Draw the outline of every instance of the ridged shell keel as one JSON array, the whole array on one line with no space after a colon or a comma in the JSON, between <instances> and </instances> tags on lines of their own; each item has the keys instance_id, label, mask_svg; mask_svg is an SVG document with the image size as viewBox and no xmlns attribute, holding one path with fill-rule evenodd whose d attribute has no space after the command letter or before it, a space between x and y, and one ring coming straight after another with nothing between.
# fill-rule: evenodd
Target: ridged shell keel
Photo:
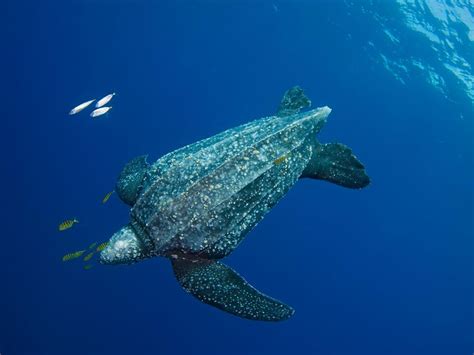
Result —
<instances>
[{"instance_id":1,"label":"ridged shell keel","mask_svg":"<svg viewBox=\"0 0 474 355\"><path fill-rule=\"evenodd\" d=\"M237 221L245 219L250 225L241 231L250 230L261 218L269 208L263 206L259 208L260 200L256 196L271 195L267 199L277 201L267 204L272 207L298 178L304 169L311 154L308 139L312 139L324 123L329 110L324 108L288 117L277 117L259 120L261 127L255 123L244 126L240 129L233 129L231 134L222 134L220 140L214 140L211 144L195 143L204 148L197 150L191 146L187 147L188 154L184 160L159 175L138 200L132 211L132 218L139 224L145 235L152 236L155 254L163 254L176 248L182 248L191 253L196 253L206 250L220 250L226 254L223 247L218 247L219 239L227 235L227 240L236 235L238 240L242 236L232 231ZM239 243L228 242L227 249ZM253 201L246 194L253 195L257 200ZM282 187L273 190L278 184ZM216 248L208 248L216 244ZM246 216L250 213L255 217ZM173 159L164 157L169 161Z\"/></svg>"}]
</instances>

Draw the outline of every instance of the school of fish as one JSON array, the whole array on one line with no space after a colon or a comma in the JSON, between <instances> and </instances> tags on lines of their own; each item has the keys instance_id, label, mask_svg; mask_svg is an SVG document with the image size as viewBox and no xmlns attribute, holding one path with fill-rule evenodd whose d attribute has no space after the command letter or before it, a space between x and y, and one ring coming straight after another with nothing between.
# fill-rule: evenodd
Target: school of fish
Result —
<instances>
[{"instance_id":1,"label":"school of fish","mask_svg":"<svg viewBox=\"0 0 474 355\"><path fill-rule=\"evenodd\" d=\"M116 94L115 92L107 95L97 101L95 105L95 109L90 113L90 117L95 118L103 115L110 111L113 108L110 106L106 106L112 99ZM69 111L69 115L73 115L77 114L85 109L91 105L97 99L93 99L82 103Z\"/></svg>"},{"instance_id":2,"label":"school of fish","mask_svg":"<svg viewBox=\"0 0 474 355\"><path fill-rule=\"evenodd\" d=\"M81 258L86 253L82 260L87 263L91 261L95 255L98 255L101 251L105 249L109 242L104 242L99 245L96 248L97 242L94 242L86 249L81 250L73 252L67 254L62 257L62 261L65 262L70 261ZM83 267L84 270L88 270L94 266L92 262Z\"/></svg>"},{"instance_id":3,"label":"school of fish","mask_svg":"<svg viewBox=\"0 0 474 355\"><path fill-rule=\"evenodd\" d=\"M113 98L117 94L114 92L107 95L96 101L96 99L92 99L84 102L78 105L69 111L69 115L76 115L90 106L95 102L95 108L89 113L90 117L95 118L104 115L112 109L112 106L106 106ZM73 252L67 254L62 257L63 262L70 261L81 258L87 251L87 254L83 257L83 261L87 263L91 261L95 255L104 250L107 246L108 242L103 242L97 246L98 242L94 242L86 249ZM71 228L80 221L75 218L71 219L67 219L59 224L58 229L61 232L65 231ZM105 204L110 198L115 191L113 189L111 192L107 193L102 200L102 204ZM90 269L95 265L91 264L87 264L83 268L85 271Z\"/></svg>"},{"instance_id":4,"label":"school of fish","mask_svg":"<svg viewBox=\"0 0 474 355\"><path fill-rule=\"evenodd\" d=\"M97 253L97 255L107 247L108 241L100 243L98 246L98 242L94 242L88 246L88 248L73 252L67 254L62 257L63 262L69 261L81 258L85 254L86 254L83 258L83 262L90 262ZM78 219L74 218L75 219L68 219L64 221L59 224L58 229L61 232L72 228L75 224L79 223ZM115 191L115 190L108 192L102 200L102 204L106 203ZM95 264L86 264L83 268L84 270L88 270L92 268Z\"/></svg>"}]
</instances>

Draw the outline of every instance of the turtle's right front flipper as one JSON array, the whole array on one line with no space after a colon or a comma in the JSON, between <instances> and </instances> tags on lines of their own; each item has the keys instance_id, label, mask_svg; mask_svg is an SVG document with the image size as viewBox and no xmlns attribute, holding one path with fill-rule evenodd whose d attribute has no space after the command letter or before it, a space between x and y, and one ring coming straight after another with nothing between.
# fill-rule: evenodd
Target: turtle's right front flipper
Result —
<instances>
[{"instance_id":1,"label":"turtle's right front flipper","mask_svg":"<svg viewBox=\"0 0 474 355\"><path fill-rule=\"evenodd\" d=\"M276 321L285 320L292 316L294 312L292 308L260 292L253 287L234 271L222 263L216 261L197 259L187 259L179 257L180 258L172 260L173 269L177 279L183 288L201 301L237 316L253 320L272 321Z\"/></svg>"}]
</instances>

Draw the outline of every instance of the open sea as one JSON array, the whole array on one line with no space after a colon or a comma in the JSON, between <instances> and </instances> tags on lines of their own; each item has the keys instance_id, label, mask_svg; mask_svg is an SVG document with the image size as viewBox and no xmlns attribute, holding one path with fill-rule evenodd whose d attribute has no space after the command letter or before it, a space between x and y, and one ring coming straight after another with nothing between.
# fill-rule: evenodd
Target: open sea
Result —
<instances>
[{"instance_id":1,"label":"open sea","mask_svg":"<svg viewBox=\"0 0 474 355\"><path fill-rule=\"evenodd\" d=\"M234 354L363 355L469 355L474 353L474 3L470 0L104 0L5 0L0 4L1 74L2 227L0 253L0 354L64 355L91 354L230 355ZM180 288L167 258L153 258L131 265L101 265L96 252L89 263L82 258L129 222L130 209L113 193L105 204L102 198L114 188L121 169L132 158L148 153L150 163L176 149L258 118L274 115L285 91L298 84L312 101L312 107L328 106L333 110L317 139L323 143L342 142L351 148L366 168L372 183L362 190L347 189L321 180L301 179L224 262L259 290L292 306L296 314L282 322L263 322L239 318L198 301ZM68 112L80 103L115 92L110 112L91 119L92 105L73 116ZM79 222L63 232L57 229L61 222L76 218ZM63 262L63 255L86 249L80 258Z\"/></svg>"}]
</instances>

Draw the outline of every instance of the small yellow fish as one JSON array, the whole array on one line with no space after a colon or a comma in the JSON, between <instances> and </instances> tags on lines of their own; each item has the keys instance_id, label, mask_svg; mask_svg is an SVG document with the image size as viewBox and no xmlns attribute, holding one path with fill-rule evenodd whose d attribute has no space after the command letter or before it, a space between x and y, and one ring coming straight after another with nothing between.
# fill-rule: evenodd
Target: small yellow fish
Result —
<instances>
[{"instance_id":1,"label":"small yellow fish","mask_svg":"<svg viewBox=\"0 0 474 355\"><path fill-rule=\"evenodd\" d=\"M81 250L76 252L64 255L62 259L63 263L65 261L68 261L81 257L85 251L86 250Z\"/></svg>"},{"instance_id":2,"label":"small yellow fish","mask_svg":"<svg viewBox=\"0 0 474 355\"><path fill-rule=\"evenodd\" d=\"M99 252L103 251L107 246L108 244L108 242L104 242L102 243L97 247L96 251Z\"/></svg>"},{"instance_id":3,"label":"small yellow fish","mask_svg":"<svg viewBox=\"0 0 474 355\"><path fill-rule=\"evenodd\" d=\"M90 253L85 256L83 260L87 262L88 261L92 258L95 252L96 251L94 251Z\"/></svg>"},{"instance_id":4,"label":"small yellow fish","mask_svg":"<svg viewBox=\"0 0 474 355\"><path fill-rule=\"evenodd\" d=\"M75 224L80 222L76 219L71 219L73 220L67 220L59 224L58 229L60 231L64 231L72 227Z\"/></svg>"},{"instance_id":5,"label":"small yellow fish","mask_svg":"<svg viewBox=\"0 0 474 355\"><path fill-rule=\"evenodd\" d=\"M113 189L112 191L106 194L102 201L102 204L104 204L108 201L111 196L115 191Z\"/></svg>"},{"instance_id":6,"label":"small yellow fish","mask_svg":"<svg viewBox=\"0 0 474 355\"><path fill-rule=\"evenodd\" d=\"M91 244L88 248L88 249L92 249L96 247L97 243L98 242L95 242Z\"/></svg>"},{"instance_id":7,"label":"small yellow fish","mask_svg":"<svg viewBox=\"0 0 474 355\"><path fill-rule=\"evenodd\" d=\"M276 165L278 165L284 162L284 160L285 162L287 158L286 156L282 156L278 158L274 161L275 166Z\"/></svg>"},{"instance_id":8,"label":"small yellow fish","mask_svg":"<svg viewBox=\"0 0 474 355\"><path fill-rule=\"evenodd\" d=\"M89 270L95 265L90 264L88 264L84 266L83 269L85 270Z\"/></svg>"}]
</instances>

